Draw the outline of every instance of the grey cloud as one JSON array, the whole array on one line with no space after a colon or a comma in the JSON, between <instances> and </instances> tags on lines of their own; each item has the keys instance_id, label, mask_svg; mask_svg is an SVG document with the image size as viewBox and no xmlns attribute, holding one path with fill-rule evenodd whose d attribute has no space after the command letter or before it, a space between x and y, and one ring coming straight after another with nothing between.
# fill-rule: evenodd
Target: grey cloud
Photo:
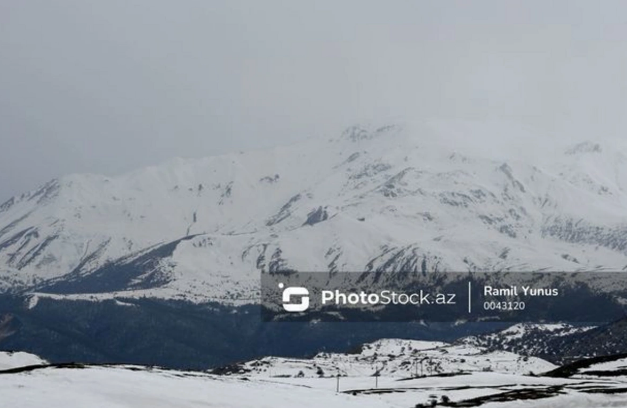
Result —
<instances>
[{"instance_id":1,"label":"grey cloud","mask_svg":"<svg viewBox=\"0 0 627 408\"><path fill-rule=\"evenodd\" d=\"M354 122L429 118L512 119L546 132L588 139L604 133L620 137L625 128L627 46L624 39L627 7L620 1L352 1L132 1L30 1L1 1L0 7L0 200L33 187L55 176L72 172L117 173L177 156L194 157L287 143L317 135L335 133Z\"/></svg>"}]
</instances>

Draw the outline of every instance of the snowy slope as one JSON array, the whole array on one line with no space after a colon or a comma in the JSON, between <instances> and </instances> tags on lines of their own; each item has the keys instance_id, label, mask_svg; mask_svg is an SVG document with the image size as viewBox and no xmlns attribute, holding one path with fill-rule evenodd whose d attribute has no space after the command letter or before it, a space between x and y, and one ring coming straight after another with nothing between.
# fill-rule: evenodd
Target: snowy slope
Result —
<instances>
[{"instance_id":1,"label":"snowy slope","mask_svg":"<svg viewBox=\"0 0 627 408\"><path fill-rule=\"evenodd\" d=\"M627 357L623 357L615 360L600 362L596 364L592 364L588 366L581 369L579 373L586 375L586 374L590 375L592 373L604 372L608 375L615 374L619 375L623 375L627 374Z\"/></svg>"},{"instance_id":2,"label":"snowy slope","mask_svg":"<svg viewBox=\"0 0 627 408\"><path fill-rule=\"evenodd\" d=\"M355 127L328 139L313 139L293 146L192 160L179 159L116 177L73 175L54 180L39 189L13 198L0 206L0 290L21 289L60 294L107 293L248 302L255 300L259 271L289 268L306 271L421 270L623 270L627 265L627 230L623 211L627 203L627 148L622 141L585 142L580 144L553 142L505 123L488 124L428 122L367 129ZM476 143L476 136L490 136L490 143Z\"/></svg>"},{"instance_id":3,"label":"snowy slope","mask_svg":"<svg viewBox=\"0 0 627 408\"><path fill-rule=\"evenodd\" d=\"M219 373L244 375L256 377L276 377L313 378L334 376L338 375L352 377L372 376L376 373L387 377L406 378L418 375L431 375L454 374L473 372L496 372L516 374L542 373L556 368L553 364L535 357L525 357L504 351L489 351L484 348L467 345L454 345L438 342L392 339L383 339L370 344L364 344L358 354L320 353L311 359L294 359L274 357L269 357L215 370Z\"/></svg>"},{"instance_id":4,"label":"snowy slope","mask_svg":"<svg viewBox=\"0 0 627 408\"><path fill-rule=\"evenodd\" d=\"M47 362L39 357L35 355L29 353L21 352L12 352L0 351L0 371L18 367L46 364Z\"/></svg>"},{"instance_id":5,"label":"snowy slope","mask_svg":"<svg viewBox=\"0 0 627 408\"><path fill-rule=\"evenodd\" d=\"M595 328L594 326L575 326L563 323L557 324L542 324L520 323L498 332L466 337L458 340L457 344L480 347L484 347L490 350L504 350L528 356L532 355L539 356L551 356L555 357L559 356L564 350L560 348L564 340L571 339L572 344L578 344L582 346L588 342L583 341L581 336Z\"/></svg>"}]
</instances>

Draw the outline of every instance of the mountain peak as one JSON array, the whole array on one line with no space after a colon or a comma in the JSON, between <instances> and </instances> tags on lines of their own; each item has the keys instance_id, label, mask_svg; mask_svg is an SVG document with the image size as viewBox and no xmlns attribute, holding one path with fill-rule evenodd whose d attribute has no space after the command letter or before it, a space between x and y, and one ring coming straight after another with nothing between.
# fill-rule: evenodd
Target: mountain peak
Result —
<instances>
[{"instance_id":1,"label":"mountain peak","mask_svg":"<svg viewBox=\"0 0 627 408\"><path fill-rule=\"evenodd\" d=\"M365 140L368 140L388 134L399 131L402 129L399 125L391 124L380 126L373 126L365 127L360 125L356 125L346 128L342 133L341 137L344 139L349 140L353 142L357 142Z\"/></svg>"},{"instance_id":2,"label":"mountain peak","mask_svg":"<svg viewBox=\"0 0 627 408\"><path fill-rule=\"evenodd\" d=\"M588 141L584 141L586 142L579 143L568 149L564 152L568 155L572 155L592 153L601 153L603 150L600 144Z\"/></svg>"}]
</instances>

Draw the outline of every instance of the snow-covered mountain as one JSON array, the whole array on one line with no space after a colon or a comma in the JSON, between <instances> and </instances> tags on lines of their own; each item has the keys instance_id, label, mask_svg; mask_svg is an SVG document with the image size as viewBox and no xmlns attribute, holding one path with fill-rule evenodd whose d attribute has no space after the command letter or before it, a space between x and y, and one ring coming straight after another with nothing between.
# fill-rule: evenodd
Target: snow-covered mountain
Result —
<instances>
[{"instance_id":1,"label":"snow-covered mountain","mask_svg":"<svg viewBox=\"0 0 627 408\"><path fill-rule=\"evenodd\" d=\"M563 143L547 139L504 123L489 124L432 122L368 128L353 127L331 138L316 138L292 146L191 160L178 159L120 176L73 175L55 179L34 191L12 198L0 206L0 289L106 297L112 294L245 302L257 300L259 270L292 269L304 271L441 270L623 270L627 265L627 146L619 141Z\"/></svg>"}]
</instances>

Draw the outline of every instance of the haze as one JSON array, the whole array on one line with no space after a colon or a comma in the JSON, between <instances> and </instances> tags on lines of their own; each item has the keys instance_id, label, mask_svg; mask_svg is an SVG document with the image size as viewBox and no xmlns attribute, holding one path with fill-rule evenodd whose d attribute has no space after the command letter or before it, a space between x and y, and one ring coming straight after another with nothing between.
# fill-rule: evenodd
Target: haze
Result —
<instances>
[{"instance_id":1,"label":"haze","mask_svg":"<svg viewBox=\"0 0 627 408\"><path fill-rule=\"evenodd\" d=\"M332 1L127 1L0 1L0 202L65 173L90 172L112 175L175 157L200 157L232 151L267 147L340 132L344 127L361 122L392 122L403 119L508 120L555 137L589 140L605 136L622 137L626 127L627 6L621 1ZM489 140L474 134L479 142L489 146Z\"/></svg>"}]
</instances>

